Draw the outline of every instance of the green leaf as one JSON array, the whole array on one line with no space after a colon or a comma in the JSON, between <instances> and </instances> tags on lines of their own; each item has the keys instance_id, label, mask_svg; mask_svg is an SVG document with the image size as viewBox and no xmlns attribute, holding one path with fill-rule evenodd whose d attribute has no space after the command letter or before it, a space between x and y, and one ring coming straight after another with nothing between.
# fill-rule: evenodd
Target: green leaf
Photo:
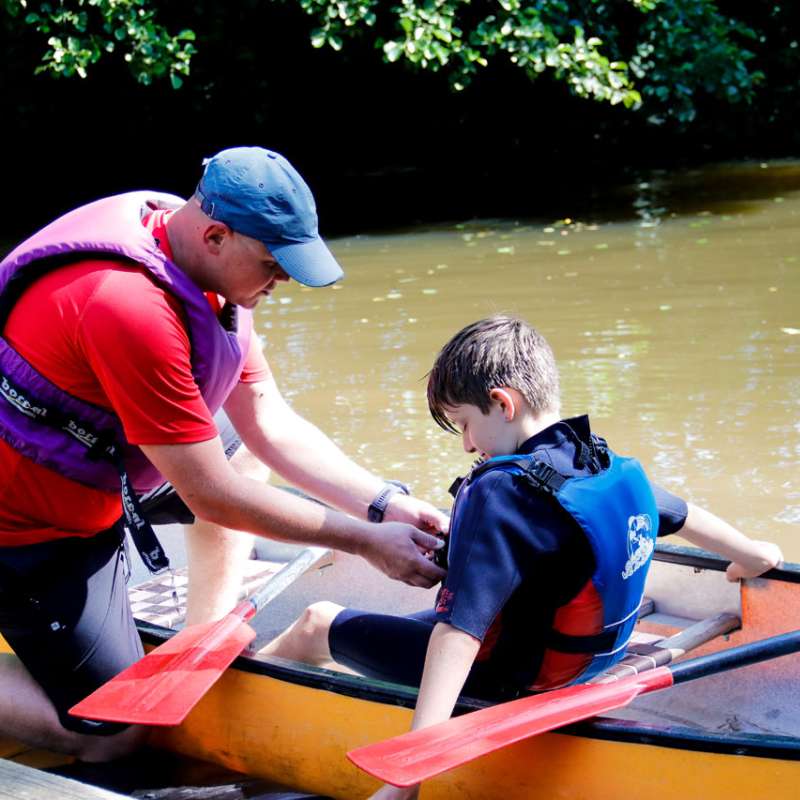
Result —
<instances>
[{"instance_id":1,"label":"green leaf","mask_svg":"<svg viewBox=\"0 0 800 800\"><path fill-rule=\"evenodd\" d=\"M383 49L387 59L390 62L395 62L403 55L403 47L398 43L394 41L389 41L384 44Z\"/></svg>"}]
</instances>

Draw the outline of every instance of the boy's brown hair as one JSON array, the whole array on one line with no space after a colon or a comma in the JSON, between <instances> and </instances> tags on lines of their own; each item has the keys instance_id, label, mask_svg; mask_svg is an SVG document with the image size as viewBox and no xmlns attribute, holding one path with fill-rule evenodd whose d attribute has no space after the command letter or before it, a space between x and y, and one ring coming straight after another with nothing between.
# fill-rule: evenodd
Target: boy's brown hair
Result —
<instances>
[{"instance_id":1,"label":"boy's brown hair","mask_svg":"<svg viewBox=\"0 0 800 800\"><path fill-rule=\"evenodd\" d=\"M490 391L495 388L508 387L519 391L536 414L557 411L559 404L559 380L553 352L544 337L522 319L505 315L495 315L470 324L457 333L440 351L428 376L427 396L429 408L435 422L446 430L458 433L445 412L445 408L465 404L475 405L486 415L490 409Z\"/></svg>"}]
</instances>

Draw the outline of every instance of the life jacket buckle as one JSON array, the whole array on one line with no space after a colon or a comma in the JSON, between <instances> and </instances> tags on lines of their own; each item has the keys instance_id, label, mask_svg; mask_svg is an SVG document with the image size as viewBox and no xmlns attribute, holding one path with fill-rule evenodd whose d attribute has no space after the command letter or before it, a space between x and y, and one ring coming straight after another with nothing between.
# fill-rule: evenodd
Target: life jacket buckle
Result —
<instances>
[{"instance_id":1,"label":"life jacket buckle","mask_svg":"<svg viewBox=\"0 0 800 800\"><path fill-rule=\"evenodd\" d=\"M462 485L465 480L465 477L456 477L449 488L448 492L451 496L455 498L461 485Z\"/></svg>"},{"instance_id":2,"label":"life jacket buckle","mask_svg":"<svg viewBox=\"0 0 800 800\"><path fill-rule=\"evenodd\" d=\"M566 478L549 465L534 459L524 470L523 475L526 480L537 489L554 493L558 491L566 481Z\"/></svg>"}]
</instances>

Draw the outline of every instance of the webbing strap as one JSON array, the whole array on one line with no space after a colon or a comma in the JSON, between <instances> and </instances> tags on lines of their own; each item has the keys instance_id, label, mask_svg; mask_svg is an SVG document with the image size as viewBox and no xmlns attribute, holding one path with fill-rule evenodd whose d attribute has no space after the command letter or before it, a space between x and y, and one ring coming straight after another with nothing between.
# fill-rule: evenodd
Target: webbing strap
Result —
<instances>
[{"instance_id":1,"label":"webbing strap","mask_svg":"<svg viewBox=\"0 0 800 800\"><path fill-rule=\"evenodd\" d=\"M102 459L113 463L120 476L122 506L125 524L143 561L151 573L158 574L169 568L169 560L154 531L143 512L138 497L131 487L121 452L115 441L114 431L98 431L90 424L72 414L68 414L33 397L29 391L17 385L5 375L0 375L0 382L4 390L0 394L15 410L55 430L67 433L87 449L87 458L94 461ZM19 398L25 398L25 403L19 403Z\"/></svg>"},{"instance_id":2,"label":"webbing strap","mask_svg":"<svg viewBox=\"0 0 800 800\"><path fill-rule=\"evenodd\" d=\"M573 654L595 654L605 652L614 648L618 635L617 631L605 631L592 635L572 635L563 633L556 630L550 630L546 637L546 644L548 648L564 653Z\"/></svg>"},{"instance_id":3,"label":"webbing strap","mask_svg":"<svg viewBox=\"0 0 800 800\"><path fill-rule=\"evenodd\" d=\"M523 469L522 477L537 489L541 489L553 493L557 492L563 485L567 481L566 477L562 475L551 466L535 458L531 458L527 464L524 462L517 462Z\"/></svg>"}]
</instances>

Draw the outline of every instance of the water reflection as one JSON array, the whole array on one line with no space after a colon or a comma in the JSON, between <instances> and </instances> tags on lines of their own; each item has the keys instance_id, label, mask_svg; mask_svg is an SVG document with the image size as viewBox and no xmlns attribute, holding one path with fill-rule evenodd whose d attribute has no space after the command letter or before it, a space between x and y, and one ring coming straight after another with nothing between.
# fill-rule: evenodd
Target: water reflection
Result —
<instances>
[{"instance_id":1,"label":"water reflection","mask_svg":"<svg viewBox=\"0 0 800 800\"><path fill-rule=\"evenodd\" d=\"M294 285L259 310L258 323L280 385L296 407L330 433L342 447L385 476L406 479L438 503L448 503L445 486L471 463L458 440L432 426L425 403L423 379L439 348L461 325L495 311L519 312L549 337L561 365L564 414L591 412L595 425L619 451L639 454L656 480L731 517L753 535L780 538L787 552L800 561L800 546L793 537L800 514L800 488L793 469L800 455L798 347L800 342L797 224L800 213L800 164L716 167L672 177L654 175L609 195L607 218L531 221L489 220L382 235L353 237L331 242L348 275L339 288L310 291Z\"/></svg>"}]
</instances>

